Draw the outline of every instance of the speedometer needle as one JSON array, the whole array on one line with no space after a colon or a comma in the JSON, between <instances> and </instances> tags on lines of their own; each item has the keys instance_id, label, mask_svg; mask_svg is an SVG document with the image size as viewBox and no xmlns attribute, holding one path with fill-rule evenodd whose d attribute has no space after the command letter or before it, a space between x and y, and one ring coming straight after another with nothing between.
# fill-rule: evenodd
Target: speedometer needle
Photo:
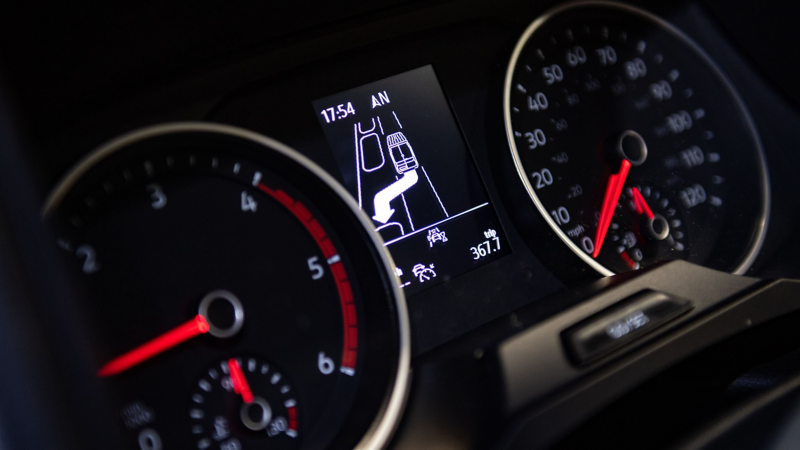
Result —
<instances>
[{"instance_id":1,"label":"speedometer needle","mask_svg":"<svg viewBox=\"0 0 800 450\"><path fill-rule=\"evenodd\" d=\"M619 172L610 176L607 184L595 239L594 250L592 254L593 259L597 257L601 249L615 209L628 173L632 164L627 159L623 159Z\"/></svg>"},{"instance_id":2,"label":"speedometer needle","mask_svg":"<svg viewBox=\"0 0 800 450\"><path fill-rule=\"evenodd\" d=\"M241 395L244 402L248 404L252 402L254 398L250 387L237 360L233 358L228 360L228 364L231 380L233 386L234 392Z\"/></svg>"},{"instance_id":3,"label":"speedometer needle","mask_svg":"<svg viewBox=\"0 0 800 450\"><path fill-rule=\"evenodd\" d=\"M98 376L105 377L118 374L127 370L177 345L201 334L209 332L209 325L205 317L199 314L194 318L179 326L140 346L110 361L99 370Z\"/></svg>"}]
</instances>

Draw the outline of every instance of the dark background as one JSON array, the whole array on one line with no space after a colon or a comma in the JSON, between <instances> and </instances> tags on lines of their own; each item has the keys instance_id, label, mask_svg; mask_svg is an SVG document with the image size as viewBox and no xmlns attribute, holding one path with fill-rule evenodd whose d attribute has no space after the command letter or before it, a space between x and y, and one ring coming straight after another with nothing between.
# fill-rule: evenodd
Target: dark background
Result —
<instances>
[{"instance_id":1,"label":"dark background","mask_svg":"<svg viewBox=\"0 0 800 450\"><path fill-rule=\"evenodd\" d=\"M59 177L89 149L118 134L143 125L165 121L202 118L231 91L283 72L315 70L312 65L374 46L372 54L390 49L394 41L416 42L418 50L425 52L433 43L421 36L440 30L492 25L494 34L475 31L450 42L449 51L466 48L457 82L445 87L455 107L476 118L486 110L488 90L506 60L516 37L532 19L557 2L404 1L309 2L300 7L246 1L232 5L217 1L160 3L148 2L105 4L94 1L71 6L55 2L7 2L0 6L0 71L12 109L12 117L29 149L26 156L33 161L42 197ZM757 264L768 276L779 276L784 266L800 274L800 264L792 258L800 242L794 231L800 201L791 195L797 182L792 170L799 158L792 152L773 151L796 143L799 67L792 58L800 32L794 25L800 16L795 5L780 1L757 2L706 0L695 2L659 2L644 0L631 2L670 19L704 47L743 93L765 143L774 189L773 218L764 256ZM464 130L472 148L474 137L481 139L486 127ZM324 72L314 81L326 85ZM469 119L460 112L459 122Z\"/></svg>"},{"instance_id":2,"label":"dark background","mask_svg":"<svg viewBox=\"0 0 800 450\"><path fill-rule=\"evenodd\" d=\"M578 302L579 295L554 298L548 295L596 277L579 262L559 257L563 245L549 246L554 236L542 227L535 212L523 206L526 199L506 158L500 99L503 74L514 43L526 26L556 1L394 1L306 2L301 5L258 2L87 2L77 5L53 2L6 2L0 6L0 77L16 130L20 135L40 202L59 177L92 149L123 132L163 121L211 119L264 132L299 149L333 173L338 170L310 104L311 100L425 65L433 64L515 253L411 299L416 375L463 381L467 395L426 391L424 382L416 383L398 440L408 446L446 444L468 449L495 435L469 415L485 392L464 374L471 365L441 367L445 358L434 349L442 343L508 311L528 305L529 323L535 323ZM794 62L799 35L797 7L777 0L757 2L710 0L666 2L631 1L664 17L695 39L728 75L752 113L764 145L772 184L773 204L768 238L751 274L767 278L800 276L798 223L800 180L796 175L800 162L800 117L798 113L800 66ZM437 433L414 433L435 428ZM459 315L450 314L456 304Z\"/></svg>"}]
</instances>

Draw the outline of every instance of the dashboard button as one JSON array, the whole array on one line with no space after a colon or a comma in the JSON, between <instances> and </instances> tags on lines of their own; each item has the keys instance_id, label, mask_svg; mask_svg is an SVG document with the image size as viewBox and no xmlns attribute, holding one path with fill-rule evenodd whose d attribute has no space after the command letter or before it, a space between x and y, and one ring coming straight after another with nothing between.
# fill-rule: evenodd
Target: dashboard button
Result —
<instances>
[{"instance_id":1,"label":"dashboard button","mask_svg":"<svg viewBox=\"0 0 800 450\"><path fill-rule=\"evenodd\" d=\"M569 328L561 334L567 353L576 364L583 365L591 362L638 339L648 333L692 309L693 305L691 301L652 291L644 291L618 303L607 309Z\"/></svg>"}]
</instances>

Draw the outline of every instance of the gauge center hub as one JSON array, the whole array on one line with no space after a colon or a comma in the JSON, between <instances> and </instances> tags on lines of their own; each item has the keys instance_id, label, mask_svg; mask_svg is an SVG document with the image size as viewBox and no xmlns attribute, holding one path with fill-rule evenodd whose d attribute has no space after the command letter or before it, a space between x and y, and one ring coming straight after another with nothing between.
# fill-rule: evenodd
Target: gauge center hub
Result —
<instances>
[{"instance_id":1,"label":"gauge center hub","mask_svg":"<svg viewBox=\"0 0 800 450\"><path fill-rule=\"evenodd\" d=\"M241 330L244 322L244 309L240 300L232 293L226 290L216 290L207 294L201 301L197 313L207 319L209 327L208 333L219 338L228 338L233 336ZM229 325L224 322L231 322Z\"/></svg>"},{"instance_id":2,"label":"gauge center hub","mask_svg":"<svg viewBox=\"0 0 800 450\"><path fill-rule=\"evenodd\" d=\"M243 423L248 429L255 431L260 431L266 428L270 423L272 416L272 410L268 402L261 397L255 397L251 403L243 403L240 409L240 416Z\"/></svg>"},{"instance_id":3,"label":"gauge center hub","mask_svg":"<svg viewBox=\"0 0 800 450\"><path fill-rule=\"evenodd\" d=\"M620 134L617 140L616 147L617 152L622 158L627 160L634 166L638 166L644 163L648 155L648 149L643 137L638 133L632 130L627 130Z\"/></svg>"},{"instance_id":4,"label":"gauge center hub","mask_svg":"<svg viewBox=\"0 0 800 450\"><path fill-rule=\"evenodd\" d=\"M653 238L658 240L662 240L666 239L669 235L670 230L668 221L664 217L659 214L655 214L653 218L648 221L648 230Z\"/></svg>"}]
</instances>

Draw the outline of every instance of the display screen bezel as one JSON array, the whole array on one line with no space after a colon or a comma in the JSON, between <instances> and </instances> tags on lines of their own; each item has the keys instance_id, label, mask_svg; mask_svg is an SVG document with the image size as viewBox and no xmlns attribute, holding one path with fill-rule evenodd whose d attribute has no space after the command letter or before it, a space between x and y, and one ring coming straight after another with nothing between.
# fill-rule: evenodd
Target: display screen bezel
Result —
<instances>
[{"instance_id":1,"label":"display screen bezel","mask_svg":"<svg viewBox=\"0 0 800 450\"><path fill-rule=\"evenodd\" d=\"M371 126L375 136L387 135L386 149L381 149L380 171L389 172L402 184L401 178L390 170L389 134L409 134L419 154L410 158L419 169L409 167L408 173L421 172L419 187L430 184L430 192L438 202L428 201L427 209L436 209L440 205L446 217L432 216L445 219L419 227L418 231L397 238L390 232L380 231L399 269L397 273L407 296L411 296L451 281L513 252L509 244L471 150L433 66L428 64L317 99L312 102L317 118L345 181L345 185L369 217L373 213L367 193L362 200L362 178L375 176L354 167L350 152L351 127L355 124ZM421 231L438 232L441 225L443 233L451 232L452 242L431 241L427 249L424 236L413 236ZM441 199L454 199L468 208L448 215ZM435 278L425 277L415 278L418 269L428 270L428 264ZM405 194L401 202L409 216L404 226L413 226ZM439 193L431 181L431 177L438 178ZM447 160L456 161L454 170L446 166ZM371 123L365 122L365 108L369 113ZM426 159L429 164L430 175L425 171ZM374 224L381 230L381 222L374 219ZM435 146L424 141L433 139L437 142ZM468 228L473 233L466 238ZM399 209L398 202L394 201L395 209ZM410 118L416 122L409 127ZM431 148L447 150L435 152ZM418 199L408 198L408 203ZM476 231L485 229L484 234ZM461 189L454 188L457 183Z\"/></svg>"}]
</instances>

